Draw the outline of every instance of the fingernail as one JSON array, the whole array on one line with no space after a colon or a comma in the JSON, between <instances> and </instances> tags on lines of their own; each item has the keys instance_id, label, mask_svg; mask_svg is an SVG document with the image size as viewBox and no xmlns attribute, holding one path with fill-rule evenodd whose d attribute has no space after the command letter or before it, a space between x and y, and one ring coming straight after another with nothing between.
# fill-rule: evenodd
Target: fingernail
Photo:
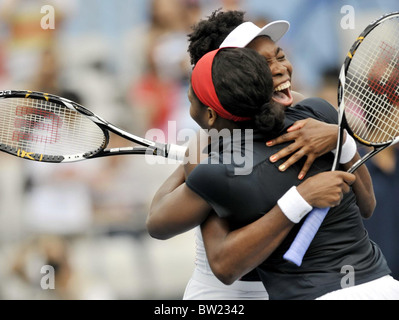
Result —
<instances>
[{"instance_id":1,"label":"fingernail","mask_svg":"<svg viewBox=\"0 0 399 320\"><path fill-rule=\"evenodd\" d=\"M270 161L272 162L276 162L277 161L277 157L274 155L270 157Z\"/></svg>"},{"instance_id":2,"label":"fingernail","mask_svg":"<svg viewBox=\"0 0 399 320\"><path fill-rule=\"evenodd\" d=\"M272 141L269 141L267 142L266 143L267 146L272 146Z\"/></svg>"},{"instance_id":3,"label":"fingernail","mask_svg":"<svg viewBox=\"0 0 399 320\"><path fill-rule=\"evenodd\" d=\"M302 180L304 176L305 175L301 173L298 177L299 180Z\"/></svg>"},{"instance_id":4,"label":"fingernail","mask_svg":"<svg viewBox=\"0 0 399 320\"><path fill-rule=\"evenodd\" d=\"M281 165L279 168L280 171L284 171L286 168L286 166L285 165Z\"/></svg>"}]
</instances>

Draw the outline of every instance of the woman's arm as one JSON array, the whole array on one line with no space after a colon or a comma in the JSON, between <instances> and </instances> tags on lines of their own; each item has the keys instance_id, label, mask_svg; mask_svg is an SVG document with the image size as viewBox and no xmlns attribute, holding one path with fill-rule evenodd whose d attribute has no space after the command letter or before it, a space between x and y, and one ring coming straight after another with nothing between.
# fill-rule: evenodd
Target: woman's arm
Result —
<instances>
[{"instance_id":1,"label":"woman's arm","mask_svg":"<svg viewBox=\"0 0 399 320\"><path fill-rule=\"evenodd\" d=\"M293 153L295 153L280 166L282 172L306 155L307 159L299 175L299 179L303 179L316 158L335 149L338 129L338 125L329 124L308 118L310 119L299 120L287 130L287 133L269 142L268 145L270 146L290 141L295 141L288 146L282 149L277 153L271 157L271 161L275 162ZM359 207L363 218L370 218L375 208L376 202L371 178L366 166L361 166L355 173L357 180L353 187L357 199L357 203ZM348 170L360 157L357 153L350 162L343 166L343 170Z\"/></svg>"},{"instance_id":2,"label":"woman's arm","mask_svg":"<svg viewBox=\"0 0 399 320\"><path fill-rule=\"evenodd\" d=\"M367 168L364 164L355 171L356 181L352 187L357 199L357 204L360 210L361 214L363 218L367 219L371 217L374 211L376 204L376 200L375 196L371 177ZM361 158L357 152L355 156L349 163L342 165L342 169L349 170L352 165Z\"/></svg>"},{"instance_id":3,"label":"woman's arm","mask_svg":"<svg viewBox=\"0 0 399 320\"><path fill-rule=\"evenodd\" d=\"M207 157L207 154L202 153L202 149L208 144L208 136L200 130L196 136L190 139L187 149L185 164L178 167L175 171L161 186L156 193L151 204L150 211L146 223L148 232L152 237L160 239L167 239L179 234L187 231L199 225L205 220L211 209L209 205L186 186L185 181L190 172L197 166L200 161Z\"/></svg>"},{"instance_id":4,"label":"woman's arm","mask_svg":"<svg viewBox=\"0 0 399 320\"><path fill-rule=\"evenodd\" d=\"M271 254L281 243L295 224L286 218L277 205L274 208L257 221L239 229L231 232L227 220L219 218L216 214L211 214L201 226L202 235L208 260L212 270L216 277L225 284L231 284L242 276L255 268Z\"/></svg>"},{"instance_id":5,"label":"woman's arm","mask_svg":"<svg viewBox=\"0 0 399 320\"><path fill-rule=\"evenodd\" d=\"M207 202L187 187L185 183L185 171L182 164L176 170L164 183L156 193L151 204L150 211L146 222L147 230L152 237L159 239L167 239L191 229L201 224L207 217L211 209Z\"/></svg>"},{"instance_id":6,"label":"woman's arm","mask_svg":"<svg viewBox=\"0 0 399 320\"><path fill-rule=\"evenodd\" d=\"M204 243L209 263L213 272L217 278L226 284L230 284L251 270L255 268L269 256L282 242L294 225L284 214L281 210L277 204L273 209L256 221L239 229L230 232L227 222L212 214L201 226ZM340 171L321 173L310 178L297 187L298 191L309 204L314 207L332 207L338 205L342 199L342 194L350 191L350 185L355 181L355 175Z\"/></svg>"}]
</instances>

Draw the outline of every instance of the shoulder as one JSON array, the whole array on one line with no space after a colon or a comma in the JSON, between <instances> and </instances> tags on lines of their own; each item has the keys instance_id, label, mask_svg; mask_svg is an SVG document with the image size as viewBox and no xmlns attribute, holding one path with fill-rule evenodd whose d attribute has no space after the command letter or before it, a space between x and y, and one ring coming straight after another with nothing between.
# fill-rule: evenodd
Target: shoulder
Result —
<instances>
[{"instance_id":1,"label":"shoulder","mask_svg":"<svg viewBox=\"0 0 399 320\"><path fill-rule=\"evenodd\" d=\"M209 202L212 202L213 199L222 196L227 187L226 172L226 166L222 164L213 164L206 162L202 162L191 172L186 181L186 185L193 191Z\"/></svg>"},{"instance_id":2,"label":"shoulder","mask_svg":"<svg viewBox=\"0 0 399 320\"><path fill-rule=\"evenodd\" d=\"M310 108L315 111L320 112L324 114L335 114L338 112L337 111L333 105L332 105L327 101L321 98L317 97L311 97L313 98L308 98L301 101L298 105L302 105L306 107Z\"/></svg>"},{"instance_id":3,"label":"shoulder","mask_svg":"<svg viewBox=\"0 0 399 320\"><path fill-rule=\"evenodd\" d=\"M330 103L325 100L321 98L315 97L311 97L313 98L308 98L303 100L293 107L287 109L288 113L297 112L305 114L309 117L311 117L328 123L332 123L336 124L338 121L338 114L336 109Z\"/></svg>"}]
</instances>

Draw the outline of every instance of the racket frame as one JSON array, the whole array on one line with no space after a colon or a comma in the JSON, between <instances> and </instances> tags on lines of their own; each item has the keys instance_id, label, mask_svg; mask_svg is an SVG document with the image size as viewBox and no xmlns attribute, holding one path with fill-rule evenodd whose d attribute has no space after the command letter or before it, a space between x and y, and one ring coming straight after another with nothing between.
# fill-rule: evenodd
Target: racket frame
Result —
<instances>
[{"instance_id":1,"label":"racket frame","mask_svg":"<svg viewBox=\"0 0 399 320\"><path fill-rule=\"evenodd\" d=\"M29 99L36 99L57 104L83 115L88 118L98 126L102 131L104 135L104 142L97 150L93 150L85 153L72 155L45 155L28 152L0 143L0 150L25 159L44 162L52 162L56 163L65 162L72 162L101 157L116 155L138 154L157 155L155 156L170 157L169 152L173 149L171 156L180 161L186 147L164 143L160 143L153 141L134 135L119 128L107 121L81 105L68 99L47 93L25 90L4 90L0 92L0 99L20 98ZM132 147L114 148L106 149L110 139L109 131L143 147Z\"/></svg>"}]
</instances>

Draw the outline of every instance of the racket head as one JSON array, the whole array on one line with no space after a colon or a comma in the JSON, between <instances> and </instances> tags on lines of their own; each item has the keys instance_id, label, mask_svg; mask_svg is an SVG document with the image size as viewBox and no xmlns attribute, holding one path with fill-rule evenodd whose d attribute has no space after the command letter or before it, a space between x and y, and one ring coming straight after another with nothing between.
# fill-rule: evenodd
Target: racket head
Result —
<instances>
[{"instance_id":1,"label":"racket head","mask_svg":"<svg viewBox=\"0 0 399 320\"><path fill-rule=\"evenodd\" d=\"M373 22L365 29L352 46L346 58L341 71L338 94L338 102L342 116L342 124L356 140L367 146L380 147L397 142L399 135L399 12L395 12L386 15Z\"/></svg>"},{"instance_id":2,"label":"racket head","mask_svg":"<svg viewBox=\"0 0 399 320\"><path fill-rule=\"evenodd\" d=\"M109 132L101 127L101 120L88 110L74 102L54 95L40 92L6 90L0 92L0 145L0 150L25 159L44 162L69 162L82 160L100 153L107 145L109 141Z\"/></svg>"}]
</instances>

